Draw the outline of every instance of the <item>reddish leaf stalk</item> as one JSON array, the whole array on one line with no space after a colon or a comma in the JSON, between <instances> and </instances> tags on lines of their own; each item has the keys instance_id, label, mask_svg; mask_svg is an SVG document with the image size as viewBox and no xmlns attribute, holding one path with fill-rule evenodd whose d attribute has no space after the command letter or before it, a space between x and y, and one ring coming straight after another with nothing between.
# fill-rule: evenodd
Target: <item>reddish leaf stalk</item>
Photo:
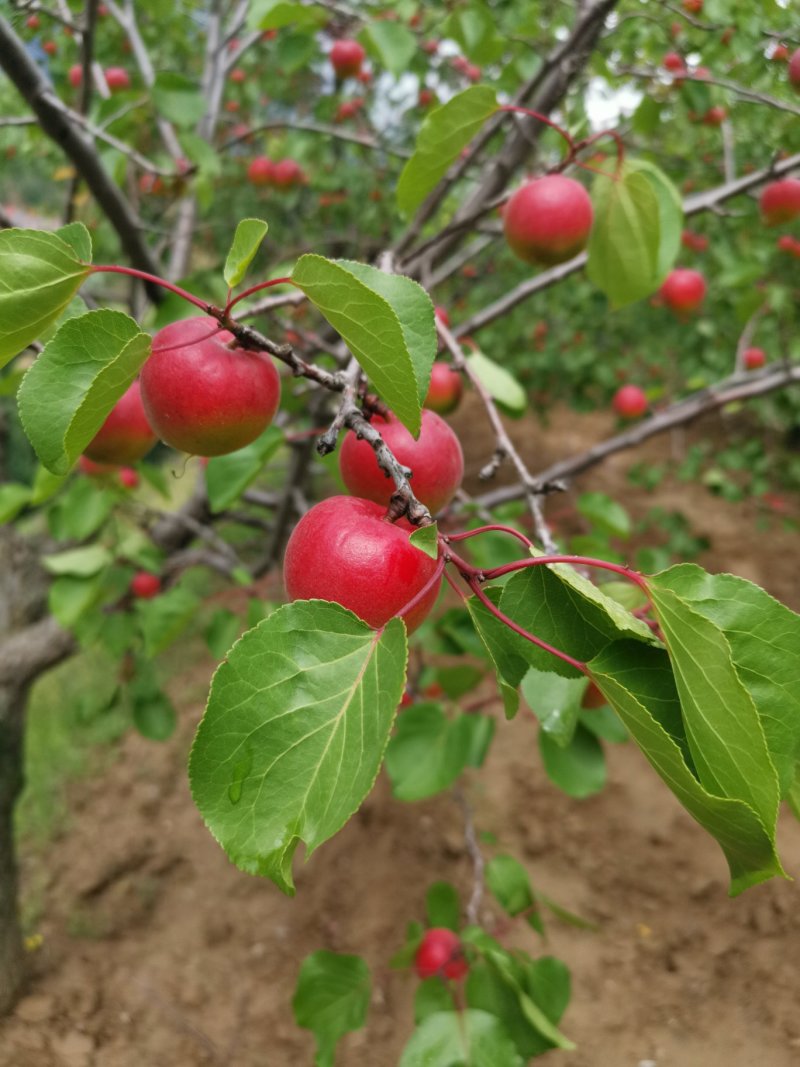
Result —
<instances>
[{"instance_id":1,"label":"reddish leaf stalk","mask_svg":"<svg viewBox=\"0 0 800 1067\"><path fill-rule=\"evenodd\" d=\"M133 268L115 265L92 265L89 273L116 273L134 277L149 283L157 285L170 291L202 310L207 314L212 315L218 314L218 309L183 289L155 275Z\"/></svg>"},{"instance_id":2,"label":"reddish leaf stalk","mask_svg":"<svg viewBox=\"0 0 800 1067\"><path fill-rule=\"evenodd\" d=\"M429 579L411 600L395 613L395 617L399 617L407 614L420 602L431 589L437 581L439 581L444 571L446 560L444 556L440 556L435 570Z\"/></svg>"},{"instance_id":3,"label":"reddish leaf stalk","mask_svg":"<svg viewBox=\"0 0 800 1067\"><path fill-rule=\"evenodd\" d=\"M448 534L443 539L445 543L456 542L462 541L487 532L503 532L515 537L529 548L533 548L533 542L525 535L519 531L506 525L498 524L489 524L473 530L457 534Z\"/></svg>"},{"instance_id":4,"label":"reddish leaf stalk","mask_svg":"<svg viewBox=\"0 0 800 1067\"><path fill-rule=\"evenodd\" d=\"M272 279L258 284L247 289L238 295L232 300L228 299L224 313L228 314L234 306L242 300L258 292L276 285L283 284L295 284L290 277L280 277L282 278Z\"/></svg>"}]
</instances>

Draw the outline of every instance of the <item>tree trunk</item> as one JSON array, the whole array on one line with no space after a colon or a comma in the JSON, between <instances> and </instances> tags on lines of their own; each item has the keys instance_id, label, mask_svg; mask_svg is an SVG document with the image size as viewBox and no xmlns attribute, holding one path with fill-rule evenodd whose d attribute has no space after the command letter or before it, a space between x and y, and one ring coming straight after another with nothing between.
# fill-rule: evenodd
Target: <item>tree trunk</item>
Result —
<instances>
[{"instance_id":1,"label":"tree trunk","mask_svg":"<svg viewBox=\"0 0 800 1067\"><path fill-rule=\"evenodd\" d=\"M25 971L24 950L17 905L17 868L15 855L13 819L14 806L22 786L22 738L26 692L13 693L10 688L4 687L0 692L0 1017L11 1009L21 988Z\"/></svg>"}]
</instances>

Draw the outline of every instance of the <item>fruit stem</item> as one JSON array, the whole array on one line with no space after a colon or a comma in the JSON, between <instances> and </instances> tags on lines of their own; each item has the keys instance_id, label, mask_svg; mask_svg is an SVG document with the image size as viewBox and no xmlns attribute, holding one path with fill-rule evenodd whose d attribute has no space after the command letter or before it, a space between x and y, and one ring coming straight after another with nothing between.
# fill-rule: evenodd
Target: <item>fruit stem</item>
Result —
<instances>
[{"instance_id":1,"label":"fruit stem","mask_svg":"<svg viewBox=\"0 0 800 1067\"><path fill-rule=\"evenodd\" d=\"M564 563L579 567L591 567L608 570L621 576L633 582L649 597L647 584L645 579L642 575L628 567L603 560L586 557L570 555L545 555L523 560L500 566L484 572L484 579L490 580L521 569L530 566Z\"/></svg>"},{"instance_id":2,"label":"fruit stem","mask_svg":"<svg viewBox=\"0 0 800 1067\"><path fill-rule=\"evenodd\" d=\"M225 313L228 314L234 306L242 300L258 292L276 285L283 284L295 284L290 277L281 277L260 283L247 289L238 295L232 300L229 298L225 308Z\"/></svg>"},{"instance_id":3,"label":"fruit stem","mask_svg":"<svg viewBox=\"0 0 800 1067\"><path fill-rule=\"evenodd\" d=\"M542 114L533 110L514 105L504 105L497 110L512 113L520 113L530 117L534 118L553 129L563 137L569 147L570 151L569 161L571 161L574 154L575 149L573 140L569 133L557 124Z\"/></svg>"},{"instance_id":4,"label":"fruit stem","mask_svg":"<svg viewBox=\"0 0 800 1067\"><path fill-rule=\"evenodd\" d=\"M92 265L89 273L101 273L106 272L117 273L137 278L160 286L172 292L210 315L214 313L214 307L185 290L157 276L137 269L115 265Z\"/></svg>"},{"instance_id":5,"label":"fruit stem","mask_svg":"<svg viewBox=\"0 0 800 1067\"><path fill-rule=\"evenodd\" d=\"M487 532L503 532L513 536L523 543L530 549L534 547L533 542L525 535L519 531L506 525L498 524L490 524L468 531L457 534L451 534L445 535L443 539L445 543L456 542L462 541Z\"/></svg>"},{"instance_id":6,"label":"fruit stem","mask_svg":"<svg viewBox=\"0 0 800 1067\"><path fill-rule=\"evenodd\" d=\"M615 142L617 153L617 160L615 172L612 176L602 170L575 160L577 166L608 177L615 181L619 180L625 157L625 148L623 139L616 130L608 129L595 133L574 145L574 154L595 143L604 137L611 137Z\"/></svg>"},{"instance_id":7,"label":"fruit stem","mask_svg":"<svg viewBox=\"0 0 800 1067\"><path fill-rule=\"evenodd\" d=\"M395 617L402 617L408 614L425 596L440 579L444 570L446 561L444 556L440 556L437 562L436 568L430 578L411 600L395 613Z\"/></svg>"}]
</instances>

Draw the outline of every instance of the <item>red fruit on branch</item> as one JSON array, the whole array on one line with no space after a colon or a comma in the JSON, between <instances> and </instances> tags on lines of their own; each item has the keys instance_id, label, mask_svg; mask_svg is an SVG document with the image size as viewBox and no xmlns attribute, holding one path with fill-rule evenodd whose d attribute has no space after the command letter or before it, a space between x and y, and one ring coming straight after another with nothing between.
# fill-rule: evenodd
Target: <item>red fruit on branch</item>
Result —
<instances>
[{"instance_id":1,"label":"red fruit on branch","mask_svg":"<svg viewBox=\"0 0 800 1067\"><path fill-rule=\"evenodd\" d=\"M159 577L149 572L141 571L134 575L130 584L130 591L133 596L139 599L150 599L158 595L161 590L161 581Z\"/></svg>"},{"instance_id":2,"label":"red fruit on branch","mask_svg":"<svg viewBox=\"0 0 800 1067\"><path fill-rule=\"evenodd\" d=\"M686 66L683 57L675 51L666 53L661 63L665 69L673 73L682 73L686 71Z\"/></svg>"},{"instance_id":3,"label":"red fruit on branch","mask_svg":"<svg viewBox=\"0 0 800 1067\"><path fill-rule=\"evenodd\" d=\"M789 51L786 45L782 44L777 44L769 57L771 61L778 62L785 62L789 60Z\"/></svg>"},{"instance_id":4,"label":"red fruit on branch","mask_svg":"<svg viewBox=\"0 0 800 1067\"><path fill-rule=\"evenodd\" d=\"M335 42L331 48L330 61L338 78L354 77L358 75L366 55L364 48L355 40L343 39Z\"/></svg>"},{"instance_id":5,"label":"red fruit on branch","mask_svg":"<svg viewBox=\"0 0 800 1067\"><path fill-rule=\"evenodd\" d=\"M772 226L793 220L800 215L800 179L794 178L786 178L771 182L764 186L760 196L759 205L762 219L765 225Z\"/></svg>"},{"instance_id":6,"label":"red fruit on branch","mask_svg":"<svg viewBox=\"0 0 800 1067\"><path fill-rule=\"evenodd\" d=\"M291 159L284 159L273 164L272 169L272 182L278 188L285 189L305 183L306 178L302 168L297 162Z\"/></svg>"},{"instance_id":7,"label":"red fruit on branch","mask_svg":"<svg viewBox=\"0 0 800 1067\"><path fill-rule=\"evenodd\" d=\"M706 283L702 274L694 269L679 268L670 272L660 290L660 294L666 304L675 312L686 313L696 310L703 302L706 292Z\"/></svg>"},{"instance_id":8,"label":"red fruit on branch","mask_svg":"<svg viewBox=\"0 0 800 1067\"><path fill-rule=\"evenodd\" d=\"M453 498L463 479L464 465L462 449L457 437L448 424L433 411L425 409L422 413L421 433L416 441L400 421L391 416L388 422L378 415L371 421L399 463L412 469L411 486L416 497L434 513L444 508ZM394 482L379 468L373 448L350 430L343 440L339 455L340 472L349 493L387 506L395 490Z\"/></svg>"},{"instance_id":9,"label":"red fruit on branch","mask_svg":"<svg viewBox=\"0 0 800 1067\"><path fill-rule=\"evenodd\" d=\"M147 453L155 443L156 435L148 420L143 404L139 381L134 381L118 401L95 436L84 449L84 454L96 463L127 464L135 462Z\"/></svg>"},{"instance_id":10,"label":"red fruit on branch","mask_svg":"<svg viewBox=\"0 0 800 1067\"><path fill-rule=\"evenodd\" d=\"M230 71L229 77L231 81L237 84L243 83L246 79L246 72L241 68L237 67Z\"/></svg>"},{"instance_id":11,"label":"red fruit on branch","mask_svg":"<svg viewBox=\"0 0 800 1067\"><path fill-rule=\"evenodd\" d=\"M153 428L165 443L188 453L206 456L222 455L242 448L261 434L273 419L280 400L280 378L268 355L236 347L233 335L223 329L213 333L216 319L199 316L178 321L163 328L153 337L153 349L141 372L142 401Z\"/></svg>"},{"instance_id":12,"label":"red fruit on branch","mask_svg":"<svg viewBox=\"0 0 800 1067\"><path fill-rule=\"evenodd\" d=\"M683 0L682 4L684 11L690 14L701 14L703 7L703 0Z\"/></svg>"},{"instance_id":13,"label":"red fruit on branch","mask_svg":"<svg viewBox=\"0 0 800 1067\"><path fill-rule=\"evenodd\" d=\"M705 113L702 120L705 125L718 126L722 124L727 117L727 110L721 106L715 106L708 109Z\"/></svg>"},{"instance_id":14,"label":"red fruit on branch","mask_svg":"<svg viewBox=\"0 0 800 1067\"><path fill-rule=\"evenodd\" d=\"M139 473L134 468L125 466L121 468L118 473L118 478L121 485L126 488L130 489L134 489L138 487L140 483Z\"/></svg>"},{"instance_id":15,"label":"red fruit on branch","mask_svg":"<svg viewBox=\"0 0 800 1067\"><path fill-rule=\"evenodd\" d=\"M503 220L506 239L513 252L526 263L552 265L569 260L586 247L593 222L593 209L591 200L585 188L575 180L558 175L548 175L528 182L515 192L506 205Z\"/></svg>"},{"instance_id":16,"label":"red fruit on branch","mask_svg":"<svg viewBox=\"0 0 800 1067\"><path fill-rule=\"evenodd\" d=\"M82 79L82 68L80 64L75 64L69 68L68 75L68 81L73 88L77 88L81 85Z\"/></svg>"},{"instance_id":17,"label":"red fruit on branch","mask_svg":"<svg viewBox=\"0 0 800 1067\"><path fill-rule=\"evenodd\" d=\"M423 980L437 976L455 980L463 979L469 971L469 965L464 955L461 941L454 932L446 928L434 928L426 931L415 955L414 965L418 977Z\"/></svg>"},{"instance_id":18,"label":"red fruit on branch","mask_svg":"<svg viewBox=\"0 0 800 1067\"><path fill-rule=\"evenodd\" d=\"M297 524L288 542L284 559L284 582L289 599L321 599L336 602L349 609L374 628L382 627L408 604L434 577L438 563L409 542L412 526L404 520L393 523L386 521L386 506L354 497L333 496L312 507ZM434 605L441 582L440 577L404 618L409 633L419 626Z\"/></svg>"},{"instance_id":19,"label":"red fruit on branch","mask_svg":"<svg viewBox=\"0 0 800 1067\"><path fill-rule=\"evenodd\" d=\"M612 404L617 414L624 418L639 418L647 411L649 405L644 391L636 385L627 384L618 389L613 398Z\"/></svg>"},{"instance_id":20,"label":"red fruit on branch","mask_svg":"<svg viewBox=\"0 0 800 1067\"><path fill-rule=\"evenodd\" d=\"M26 19L25 25L29 29L35 31L39 29L41 25L41 20L37 15L33 14Z\"/></svg>"},{"instance_id":21,"label":"red fruit on branch","mask_svg":"<svg viewBox=\"0 0 800 1067\"><path fill-rule=\"evenodd\" d=\"M116 472L117 468L115 464L98 463L90 459L85 455L78 456L78 469L81 473L91 477L102 477Z\"/></svg>"},{"instance_id":22,"label":"red fruit on branch","mask_svg":"<svg viewBox=\"0 0 800 1067\"><path fill-rule=\"evenodd\" d=\"M796 258L800 258L800 241L790 235L783 235L778 238L776 244L777 248L781 251L789 254Z\"/></svg>"},{"instance_id":23,"label":"red fruit on branch","mask_svg":"<svg viewBox=\"0 0 800 1067\"><path fill-rule=\"evenodd\" d=\"M788 74L790 83L796 90L800 91L800 47L793 52L789 62Z\"/></svg>"},{"instance_id":24,"label":"red fruit on branch","mask_svg":"<svg viewBox=\"0 0 800 1067\"><path fill-rule=\"evenodd\" d=\"M450 317L447 309L441 306L436 306L434 310L436 319L446 328L449 328L451 323Z\"/></svg>"},{"instance_id":25,"label":"red fruit on branch","mask_svg":"<svg viewBox=\"0 0 800 1067\"><path fill-rule=\"evenodd\" d=\"M268 158L264 156L259 156L252 160L247 169L247 177L250 182L255 185L268 185L272 183L274 166L273 162Z\"/></svg>"},{"instance_id":26,"label":"red fruit on branch","mask_svg":"<svg viewBox=\"0 0 800 1067\"><path fill-rule=\"evenodd\" d=\"M47 55L52 56L57 55L58 47L55 41L49 40L42 43L42 49Z\"/></svg>"},{"instance_id":27,"label":"red fruit on branch","mask_svg":"<svg viewBox=\"0 0 800 1067\"><path fill-rule=\"evenodd\" d=\"M130 78L127 71L123 68L119 67L108 67L104 73L106 83L110 91L124 90L130 88Z\"/></svg>"},{"instance_id":28,"label":"red fruit on branch","mask_svg":"<svg viewBox=\"0 0 800 1067\"><path fill-rule=\"evenodd\" d=\"M766 355L763 349L756 347L746 349L743 355L743 365L748 370L758 369L764 366L766 362Z\"/></svg>"},{"instance_id":29,"label":"red fruit on branch","mask_svg":"<svg viewBox=\"0 0 800 1067\"><path fill-rule=\"evenodd\" d=\"M432 364L429 389L424 402L424 407L443 415L454 411L459 405L463 392L463 384L461 375L444 362L437 361Z\"/></svg>"},{"instance_id":30,"label":"red fruit on branch","mask_svg":"<svg viewBox=\"0 0 800 1067\"><path fill-rule=\"evenodd\" d=\"M434 91L428 88L424 88L420 90L418 97L418 106L422 108L426 108L438 103L438 99Z\"/></svg>"}]
</instances>

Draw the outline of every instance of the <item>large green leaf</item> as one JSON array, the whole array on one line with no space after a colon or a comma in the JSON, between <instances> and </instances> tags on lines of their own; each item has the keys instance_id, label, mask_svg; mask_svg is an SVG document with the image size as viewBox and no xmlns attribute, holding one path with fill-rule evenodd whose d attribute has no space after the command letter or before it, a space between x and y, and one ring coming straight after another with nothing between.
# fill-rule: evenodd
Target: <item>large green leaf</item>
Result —
<instances>
[{"instance_id":1,"label":"large green leaf","mask_svg":"<svg viewBox=\"0 0 800 1067\"><path fill-rule=\"evenodd\" d=\"M650 763L686 809L719 843L729 864L731 875L731 891L734 895L755 884L784 873L775 850L775 840L755 811L744 801L712 793L701 784L687 760L687 743L679 734L683 730L680 701L666 651L628 641L614 643L600 652L589 664L592 677L613 706Z\"/></svg>"},{"instance_id":2,"label":"large green leaf","mask_svg":"<svg viewBox=\"0 0 800 1067\"><path fill-rule=\"evenodd\" d=\"M723 631L730 647L736 672L752 698L759 716L771 758L779 775L782 797L793 782L796 763L800 753L800 617L753 583L731 574L711 575L694 564L680 564L650 579L653 585L668 588Z\"/></svg>"},{"instance_id":3,"label":"large green leaf","mask_svg":"<svg viewBox=\"0 0 800 1067\"><path fill-rule=\"evenodd\" d=\"M538 737L539 749L548 778L567 795L577 799L583 799L602 790L606 781L606 766L602 745L595 735L579 722L568 744L564 745L557 743L550 734L541 728Z\"/></svg>"},{"instance_id":4,"label":"large green leaf","mask_svg":"<svg viewBox=\"0 0 800 1067\"><path fill-rule=\"evenodd\" d=\"M398 22L370 20L365 27L363 38L370 52L378 56L383 66L393 74L398 77L406 71L418 48L417 41L413 33L405 26Z\"/></svg>"},{"instance_id":5,"label":"large green leaf","mask_svg":"<svg viewBox=\"0 0 800 1067\"><path fill-rule=\"evenodd\" d=\"M383 400L415 436L419 433L422 401L427 393L431 367L436 355L436 339L433 306L426 292L415 281L400 275L388 274L366 265L347 261L332 261L316 255L304 255L296 265L291 277L344 339Z\"/></svg>"},{"instance_id":6,"label":"large green leaf","mask_svg":"<svg viewBox=\"0 0 800 1067\"><path fill-rule=\"evenodd\" d=\"M333 1067L336 1044L343 1035L364 1026L370 1002L371 986L369 969L361 957L320 950L306 957L301 966L296 990L292 1002L295 1019L298 1025L313 1032L317 1041L317 1052L315 1060L317 1067Z\"/></svg>"},{"instance_id":7,"label":"large green leaf","mask_svg":"<svg viewBox=\"0 0 800 1067\"><path fill-rule=\"evenodd\" d=\"M731 647L722 629L683 598L656 580L649 581L648 588L670 656L680 701L687 741L700 783L714 794L741 800L757 813L769 834L774 836L780 797L778 778L769 753L763 728L753 699L740 679L734 666Z\"/></svg>"},{"instance_id":8,"label":"large green leaf","mask_svg":"<svg viewBox=\"0 0 800 1067\"><path fill-rule=\"evenodd\" d=\"M493 90L485 86L472 86L434 110L426 117L418 135L415 151L404 167L397 184L397 202L402 212L409 213L416 209L432 190L489 117L497 111L497 100Z\"/></svg>"},{"instance_id":9,"label":"large green leaf","mask_svg":"<svg viewBox=\"0 0 800 1067\"><path fill-rule=\"evenodd\" d=\"M268 230L268 223L260 219L252 218L242 219L238 224L226 261L223 272L226 284L231 288L237 286L244 278Z\"/></svg>"},{"instance_id":10,"label":"large green leaf","mask_svg":"<svg viewBox=\"0 0 800 1067\"><path fill-rule=\"evenodd\" d=\"M642 173L626 165L617 178L597 176L591 189L595 216L588 247L587 273L591 281L605 293L614 309L646 297L658 287L660 256L660 204L653 183Z\"/></svg>"},{"instance_id":11,"label":"large green leaf","mask_svg":"<svg viewBox=\"0 0 800 1067\"><path fill-rule=\"evenodd\" d=\"M386 769L392 781L394 795L401 800L409 801L420 800L440 792L451 785L469 763L474 731L483 717L475 715L461 715L449 720L437 703L419 703L407 708L399 718L395 735L391 738L386 753Z\"/></svg>"},{"instance_id":12,"label":"large green leaf","mask_svg":"<svg viewBox=\"0 0 800 1067\"><path fill-rule=\"evenodd\" d=\"M223 511L236 501L249 485L258 477L267 462L276 452L285 439L281 429L271 425L265 432L249 445L233 453L211 458L206 468L206 482L210 508L215 513Z\"/></svg>"},{"instance_id":13,"label":"large green leaf","mask_svg":"<svg viewBox=\"0 0 800 1067\"><path fill-rule=\"evenodd\" d=\"M340 605L319 601L299 601L280 607L236 643L214 676L206 712L198 729L190 760L190 778L194 798L209 828L235 864L248 872L268 876L285 892L293 894L292 857L302 839L309 854L341 828L361 803L376 779L405 681L407 645L403 623L396 618L376 632Z\"/></svg>"},{"instance_id":14,"label":"large green leaf","mask_svg":"<svg viewBox=\"0 0 800 1067\"><path fill-rule=\"evenodd\" d=\"M79 259L75 245L85 250L88 231L85 240L74 227L62 237L55 233L12 228L0 231L0 367L40 336L68 305L89 272L90 267Z\"/></svg>"},{"instance_id":15,"label":"large green leaf","mask_svg":"<svg viewBox=\"0 0 800 1067\"><path fill-rule=\"evenodd\" d=\"M399 1067L490 1067L524 1067L523 1061L499 1019L483 1011L469 1009L462 1012L438 1012L428 1015L417 1028L403 1051Z\"/></svg>"},{"instance_id":16,"label":"large green leaf","mask_svg":"<svg viewBox=\"0 0 800 1067\"><path fill-rule=\"evenodd\" d=\"M632 160L627 163L628 169L645 177L650 184L658 200L659 230L659 242L654 289L660 285L674 265L681 248L681 238L684 220L682 198L677 188L662 170L652 162L645 160Z\"/></svg>"},{"instance_id":17,"label":"large green leaf","mask_svg":"<svg viewBox=\"0 0 800 1067\"><path fill-rule=\"evenodd\" d=\"M151 339L132 319L119 311L97 310L65 322L44 349L25 376L18 394L19 413L26 433L44 466L56 474L65 474L98 431L116 402L126 390L149 354Z\"/></svg>"}]
</instances>

